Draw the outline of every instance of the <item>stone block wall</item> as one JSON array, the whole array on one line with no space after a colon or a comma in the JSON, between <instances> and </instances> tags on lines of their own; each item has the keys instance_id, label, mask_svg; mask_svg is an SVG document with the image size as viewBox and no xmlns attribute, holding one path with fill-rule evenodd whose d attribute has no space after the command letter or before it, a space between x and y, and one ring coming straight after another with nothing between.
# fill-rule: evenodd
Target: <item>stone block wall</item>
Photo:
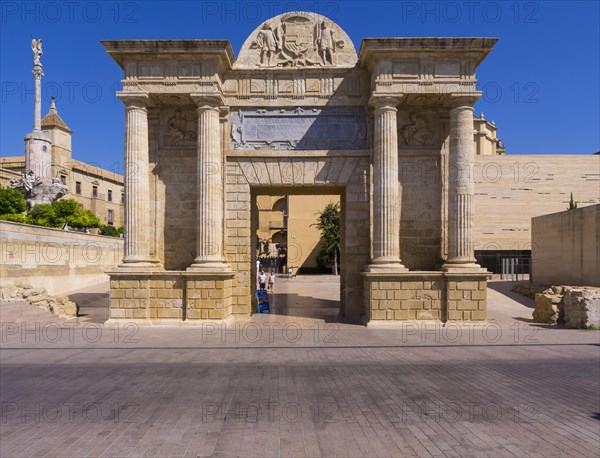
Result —
<instances>
[{"instance_id":1,"label":"stone block wall","mask_svg":"<svg viewBox=\"0 0 600 458\"><path fill-rule=\"evenodd\" d=\"M532 281L537 284L556 284L578 286L591 286L600 287L600 204L569 210L536 217L531 219L532 233L532 241L535 249L532 255Z\"/></svg>"},{"instance_id":2,"label":"stone block wall","mask_svg":"<svg viewBox=\"0 0 600 458\"><path fill-rule=\"evenodd\" d=\"M437 320L445 322L450 320L469 321L478 321L485 320L487 311L486 288L487 274L458 274L438 272L410 272L397 274L363 273L363 295L367 310L367 320L372 321L413 320Z\"/></svg>"},{"instance_id":3,"label":"stone block wall","mask_svg":"<svg viewBox=\"0 0 600 458\"><path fill-rule=\"evenodd\" d=\"M446 286L446 296L447 320L480 321L485 320L487 315L487 287L486 274L469 276L465 274L449 274L444 274Z\"/></svg>"},{"instance_id":4,"label":"stone block wall","mask_svg":"<svg viewBox=\"0 0 600 458\"><path fill-rule=\"evenodd\" d=\"M0 278L3 286L23 282L37 288L45 288L51 295L61 295L83 287L109 281L105 271L115 267L123 258L123 239L62 230L58 229L0 221Z\"/></svg>"},{"instance_id":5,"label":"stone block wall","mask_svg":"<svg viewBox=\"0 0 600 458\"><path fill-rule=\"evenodd\" d=\"M231 299L233 274L209 275L183 271L165 272L111 272L110 319L142 320L154 324L174 322L191 322L199 320L220 320L228 317L232 314Z\"/></svg>"},{"instance_id":6,"label":"stone block wall","mask_svg":"<svg viewBox=\"0 0 600 458\"><path fill-rule=\"evenodd\" d=\"M473 166L475 177L474 226L475 250L528 250L532 248L532 218L568 209L571 192L579 207L600 204L600 195L598 191L600 184L600 155L582 154L554 155L556 154L536 155L507 154L502 156L477 156ZM534 240L533 254L534 258L537 250Z\"/></svg>"},{"instance_id":7,"label":"stone block wall","mask_svg":"<svg viewBox=\"0 0 600 458\"><path fill-rule=\"evenodd\" d=\"M186 282L186 320L208 319L220 320L228 317L231 313L231 288L233 283L233 279L225 279L221 277L204 277L195 279L189 278Z\"/></svg>"}]
</instances>

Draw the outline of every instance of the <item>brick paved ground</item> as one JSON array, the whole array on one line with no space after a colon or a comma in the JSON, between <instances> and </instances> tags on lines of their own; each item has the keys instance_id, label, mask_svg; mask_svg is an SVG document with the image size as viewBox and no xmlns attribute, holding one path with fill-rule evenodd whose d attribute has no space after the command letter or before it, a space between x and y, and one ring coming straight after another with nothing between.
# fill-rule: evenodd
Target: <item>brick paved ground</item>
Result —
<instances>
[{"instance_id":1,"label":"brick paved ground","mask_svg":"<svg viewBox=\"0 0 600 458\"><path fill-rule=\"evenodd\" d=\"M485 327L407 325L390 329L336 323L338 285L332 280L313 284L298 278L292 282L279 281L271 316L258 316L237 325L172 328L101 327L93 322L102 318L102 306L76 324L54 319L26 305L0 304L2 331L0 386L1 407L0 456L5 457L28 456L324 456L598 456L600 452L600 345L598 332L546 328L530 325L531 302L509 293L506 282L490 284L490 320ZM84 293L93 305L102 300L102 290Z\"/></svg>"}]
</instances>

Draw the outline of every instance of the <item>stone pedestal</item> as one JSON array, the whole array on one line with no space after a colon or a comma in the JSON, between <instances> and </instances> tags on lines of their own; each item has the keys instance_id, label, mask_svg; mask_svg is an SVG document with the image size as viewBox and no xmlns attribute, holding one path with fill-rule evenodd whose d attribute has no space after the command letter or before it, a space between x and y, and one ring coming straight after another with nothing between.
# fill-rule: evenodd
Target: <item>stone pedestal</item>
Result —
<instances>
[{"instance_id":1,"label":"stone pedestal","mask_svg":"<svg viewBox=\"0 0 600 458\"><path fill-rule=\"evenodd\" d=\"M124 272L120 269L109 273L110 277L110 322L125 321L149 325L183 325L203 322L199 320L224 320L231 316L232 300L233 273L216 273L211 275L186 271L148 271Z\"/></svg>"},{"instance_id":2,"label":"stone pedestal","mask_svg":"<svg viewBox=\"0 0 600 458\"><path fill-rule=\"evenodd\" d=\"M363 273L363 284L364 300L367 307L366 322L383 322L417 320L431 320L444 322L456 320L461 321L485 321L487 316L487 273L453 273L430 271L413 271L401 273Z\"/></svg>"},{"instance_id":3,"label":"stone pedestal","mask_svg":"<svg viewBox=\"0 0 600 458\"><path fill-rule=\"evenodd\" d=\"M374 120L373 179L373 258L367 270L371 272L404 271L408 270L401 264L400 255L399 233L400 227L400 194L398 166L397 109L398 99L389 97L373 98L370 104L375 107Z\"/></svg>"},{"instance_id":4,"label":"stone pedestal","mask_svg":"<svg viewBox=\"0 0 600 458\"><path fill-rule=\"evenodd\" d=\"M147 107L149 100L148 94L138 92L134 93L119 92L118 96L125 105L126 119L125 162L124 190L125 196L124 255L123 262L119 267L125 269L141 269L145 270L161 268L158 261L151 252L150 227L149 159L148 142L148 128Z\"/></svg>"}]
</instances>

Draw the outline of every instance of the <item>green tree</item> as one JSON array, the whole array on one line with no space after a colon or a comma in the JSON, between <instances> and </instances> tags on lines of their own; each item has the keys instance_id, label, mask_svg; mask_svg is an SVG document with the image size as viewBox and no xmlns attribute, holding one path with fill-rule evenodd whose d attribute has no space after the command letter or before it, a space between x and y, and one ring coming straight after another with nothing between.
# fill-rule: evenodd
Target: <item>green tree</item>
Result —
<instances>
[{"instance_id":1,"label":"green tree","mask_svg":"<svg viewBox=\"0 0 600 458\"><path fill-rule=\"evenodd\" d=\"M80 211L66 219L70 227L81 228L98 228L102 227L102 224L96 215L92 211L81 208L80 207Z\"/></svg>"},{"instance_id":2,"label":"green tree","mask_svg":"<svg viewBox=\"0 0 600 458\"><path fill-rule=\"evenodd\" d=\"M52 203L53 208L55 213L55 218L54 223L58 226L62 226L65 222L68 223L70 219L79 214L83 210L80 204L76 200L72 199L64 199L62 200L57 200Z\"/></svg>"},{"instance_id":3,"label":"green tree","mask_svg":"<svg viewBox=\"0 0 600 458\"><path fill-rule=\"evenodd\" d=\"M27 215L26 219L26 223L40 226L51 227L58 227L55 223L56 216L54 208L51 204L35 204L30 210Z\"/></svg>"},{"instance_id":4,"label":"green tree","mask_svg":"<svg viewBox=\"0 0 600 458\"><path fill-rule=\"evenodd\" d=\"M19 223L25 223L26 221L26 216L23 214L6 214L4 215L0 215L0 220Z\"/></svg>"},{"instance_id":5,"label":"green tree","mask_svg":"<svg viewBox=\"0 0 600 458\"><path fill-rule=\"evenodd\" d=\"M335 275L338 275L338 260L340 253L340 239L340 207L339 203L329 203L322 211L317 213L317 223L313 224L320 230L322 239L322 245L318 255L321 259L326 257L333 260L333 270Z\"/></svg>"},{"instance_id":6,"label":"green tree","mask_svg":"<svg viewBox=\"0 0 600 458\"><path fill-rule=\"evenodd\" d=\"M27 208L27 204L23 195L20 191L10 188L0 188L0 215L15 214L19 214L25 212Z\"/></svg>"},{"instance_id":7,"label":"green tree","mask_svg":"<svg viewBox=\"0 0 600 458\"><path fill-rule=\"evenodd\" d=\"M103 226L97 216L91 210L85 210L78 202L73 199L56 200L51 204L42 204L34 205L27 215L26 222L30 224L49 227L61 227L66 223L70 226L76 228L99 228Z\"/></svg>"},{"instance_id":8,"label":"green tree","mask_svg":"<svg viewBox=\"0 0 600 458\"><path fill-rule=\"evenodd\" d=\"M116 237L120 237L120 236L123 232L123 227L117 227L109 225L103 225L100 231L101 236L102 235Z\"/></svg>"},{"instance_id":9,"label":"green tree","mask_svg":"<svg viewBox=\"0 0 600 458\"><path fill-rule=\"evenodd\" d=\"M569 210L576 209L577 207L577 202L575 202L573 197L573 193L571 192L570 196L570 200L569 205L567 209Z\"/></svg>"}]
</instances>

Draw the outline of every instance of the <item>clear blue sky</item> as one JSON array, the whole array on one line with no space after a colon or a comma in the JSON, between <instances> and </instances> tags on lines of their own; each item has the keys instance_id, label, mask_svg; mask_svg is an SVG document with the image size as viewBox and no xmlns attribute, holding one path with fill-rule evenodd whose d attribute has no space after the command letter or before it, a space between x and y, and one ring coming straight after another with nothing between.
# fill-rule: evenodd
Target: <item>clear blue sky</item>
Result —
<instances>
[{"instance_id":1,"label":"clear blue sky","mask_svg":"<svg viewBox=\"0 0 600 458\"><path fill-rule=\"evenodd\" d=\"M478 86L486 92L475 108L499 126L499 134L511 154L590 154L600 149L600 24L599 1L471 1L443 2L399 1L342 1L304 2L272 1L232 2L92 1L79 0L74 2L36 2L2 1L0 31L1 126L0 155L23 155L23 136L31 130L33 121L33 90L31 38L43 38L44 91L42 114L48 111L51 96L56 95L59 113L74 132L73 153L75 158L110 168L123 161L124 107L114 96L122 71L105 52L99 39L229 39L236 55L244 40L256 26L273 15L299 9L320 13L331 18L347 32L358 50L363 37L462 36L499 37L500 41L478 70Z\"/></svg>"}]
</instances>

